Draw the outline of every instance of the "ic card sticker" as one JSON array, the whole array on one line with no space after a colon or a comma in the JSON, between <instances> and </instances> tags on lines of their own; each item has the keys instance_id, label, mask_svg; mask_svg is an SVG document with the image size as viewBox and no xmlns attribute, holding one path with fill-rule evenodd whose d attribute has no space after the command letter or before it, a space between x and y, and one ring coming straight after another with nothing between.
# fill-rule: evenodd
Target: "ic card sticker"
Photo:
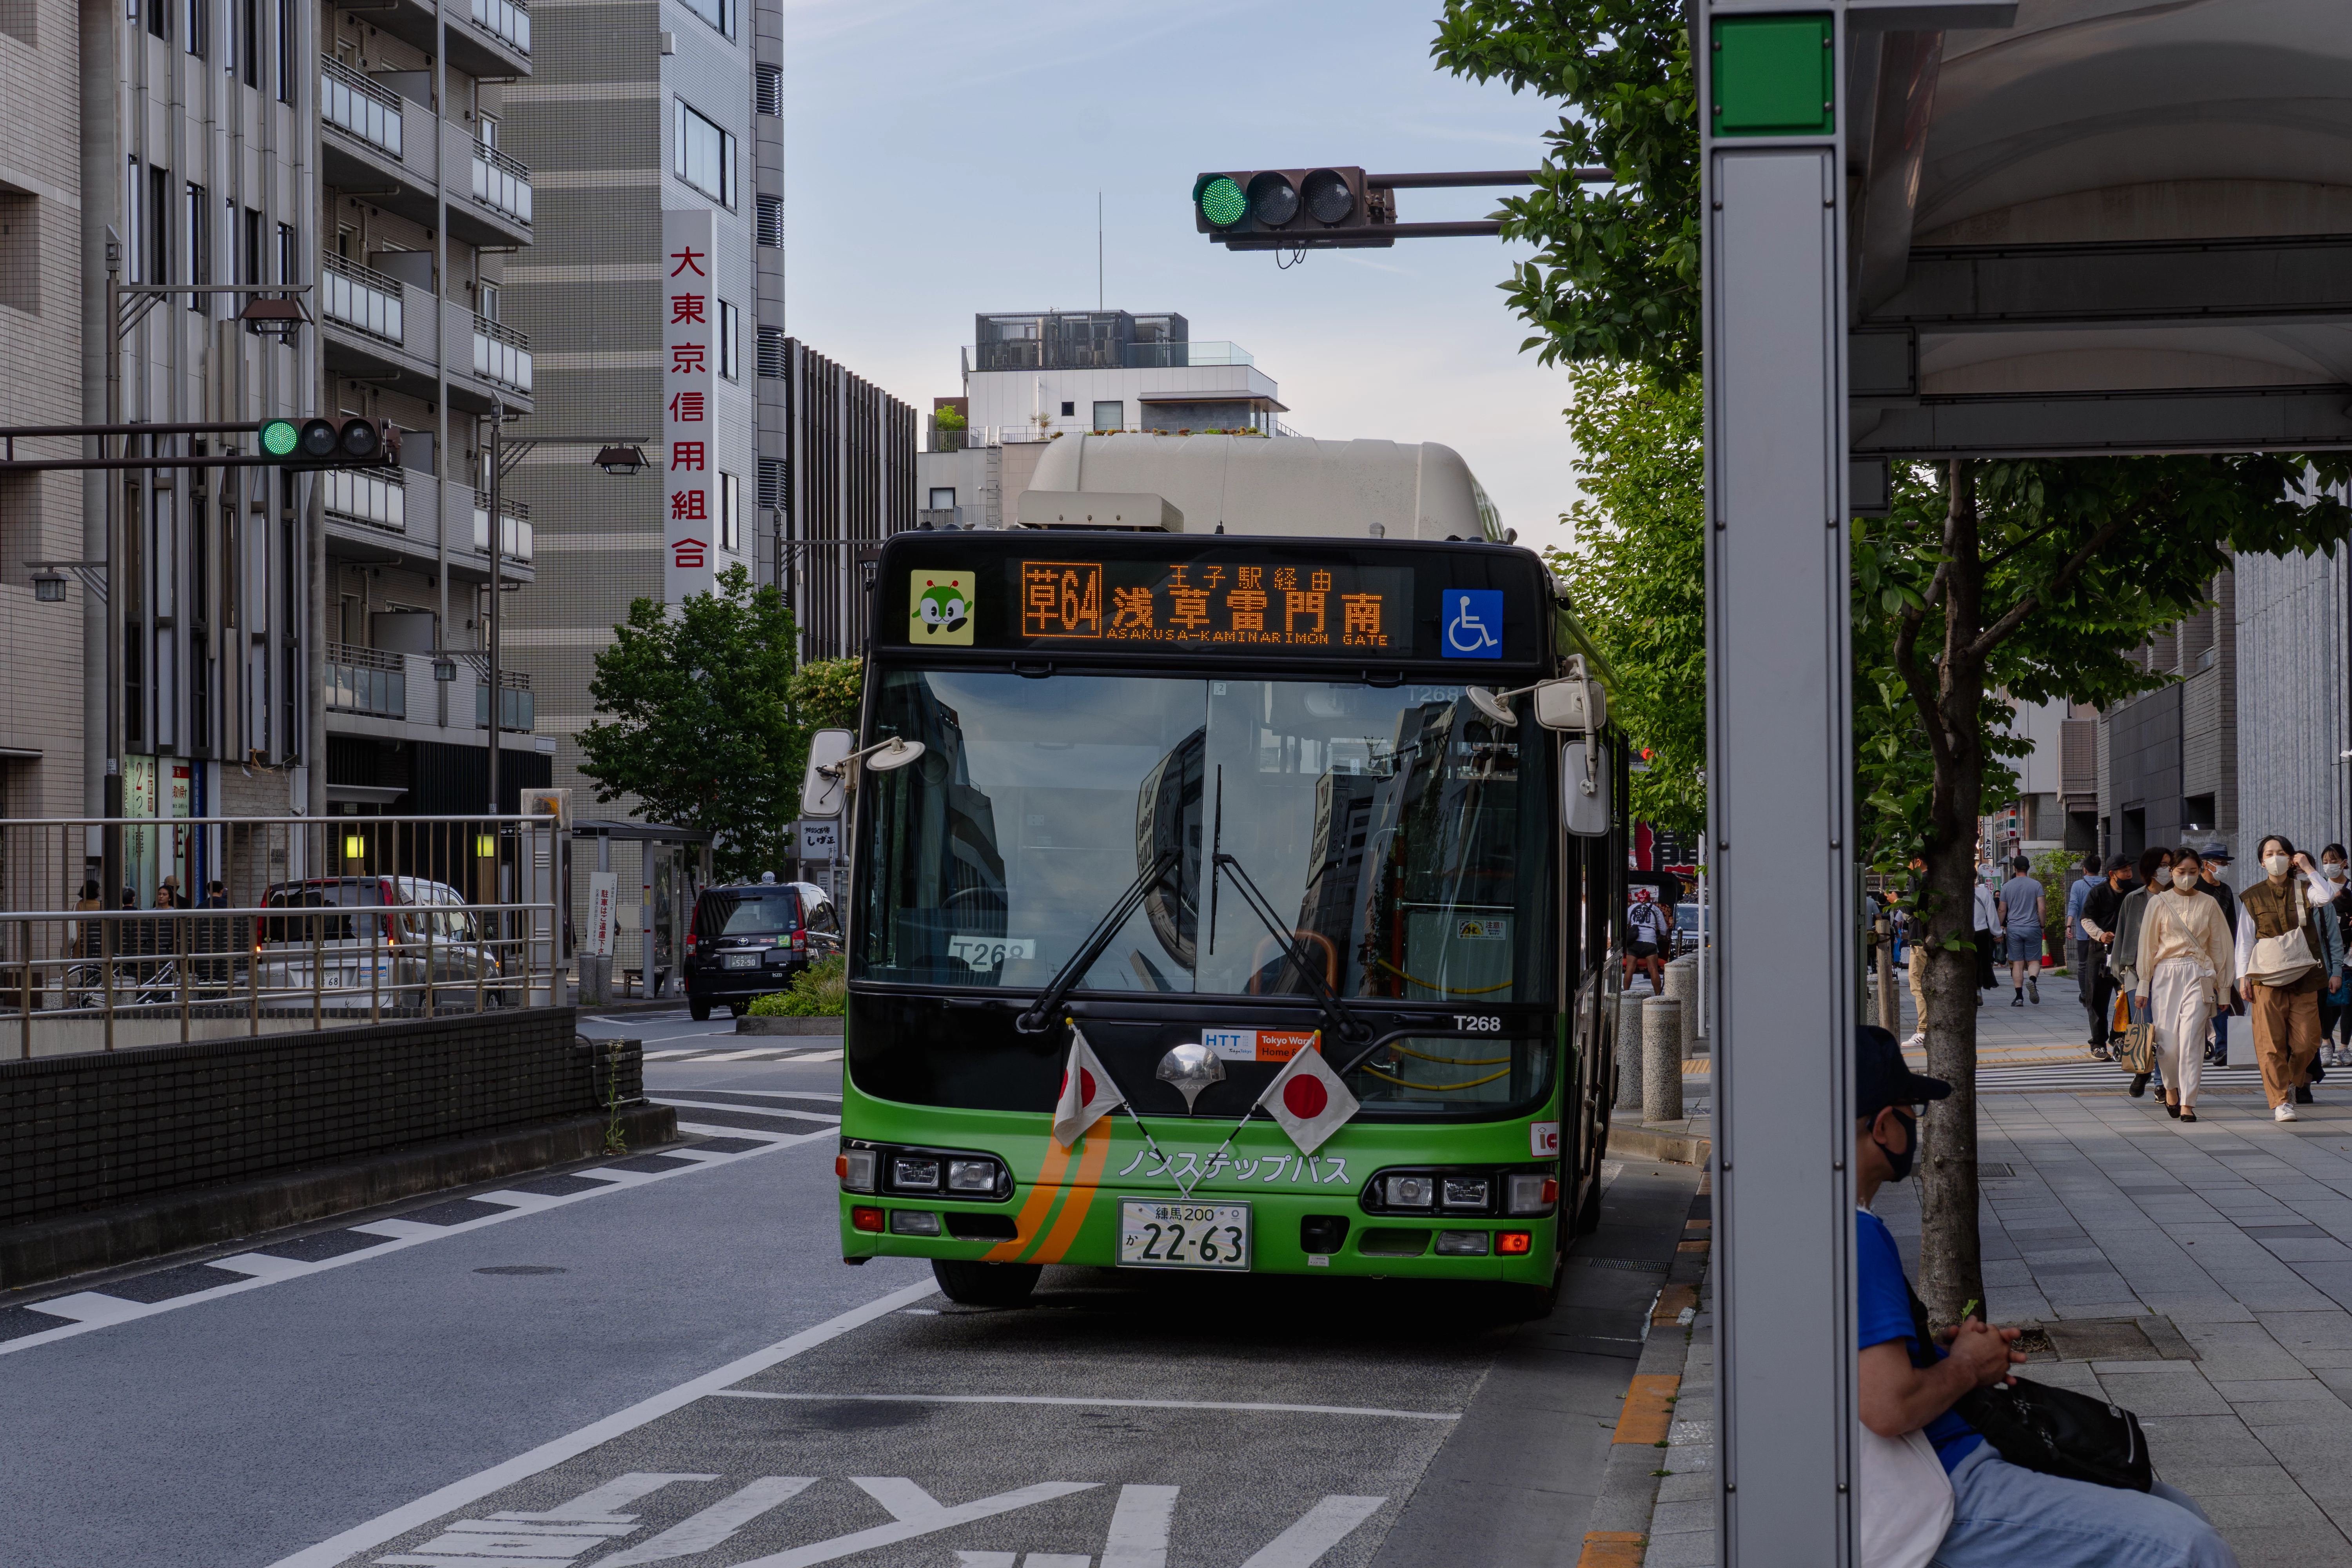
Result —
<instances>
[{"instance_id":1,"label":"ic card sticker","mask_svg":"<svg viewBox=\"0 0 2352 1568\"><path fill-rule=\"evenodd\" d=\"M1557 1158L1560 1152L1561 1124L1557 1121L1538 1121L1529 1124L1530 1150L1532 1156L1538 1158Z\"/></svg>"}]
</instances>

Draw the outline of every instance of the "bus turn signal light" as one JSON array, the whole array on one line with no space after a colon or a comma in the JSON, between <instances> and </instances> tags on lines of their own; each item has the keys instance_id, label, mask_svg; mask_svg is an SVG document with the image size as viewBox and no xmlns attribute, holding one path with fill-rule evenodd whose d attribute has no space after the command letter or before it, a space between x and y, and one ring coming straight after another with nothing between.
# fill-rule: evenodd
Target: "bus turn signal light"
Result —
<instances>
[{"instance_id":1,"label":"bus turn signal light","mask_svg":"<svg viewBox=\"0 0 2352 1568\"><path fill-rule=\"evenodd\" d=\"M885 1229L885 1211L877 1206L856 1205L851 1209L851 1222L854 1229L861 1232L880 1233Z\"/></svg>"},{"instance_id":2,"label":"bus turn signal light","mask_svg":"<svg viewBox=\"0 0 2352 1568\"><path fill-rule=\"evenodd\" d=\"M1526 1255L1531 1253L1532 1233L1524 1231L1503 1231L1496 1234L1496 1252L1501 1255Z\"/></svg>"}]
</instances>

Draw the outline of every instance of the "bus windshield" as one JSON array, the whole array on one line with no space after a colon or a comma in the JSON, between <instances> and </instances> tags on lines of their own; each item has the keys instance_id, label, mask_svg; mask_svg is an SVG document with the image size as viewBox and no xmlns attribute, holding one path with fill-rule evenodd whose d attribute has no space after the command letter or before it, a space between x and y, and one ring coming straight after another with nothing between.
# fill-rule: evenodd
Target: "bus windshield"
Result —
<instances>
[{"instance_id":1,"label":"bus windshield","mask_svg":"<svg viewBox=\"0 0 2352 1568\"><path fill-rule=\"evenodd\" d=\"M1487 1005L1551 1002L1549 897L1555 848L1549 748L1490 725L1454 686L1068 674L1045 677L899 668L878 671L874 737L920 740L928 749L915 764L865 779L861 921L852 958L854 980L958 987L1045 988L1133 881L1160 865L1143 902L1076 982L1082 992L1306 996L1313 991L1286 945L1342 996ZM1236 866L1290 930L1270 931L1236 879Z\"/></svg>"}]
</instances>

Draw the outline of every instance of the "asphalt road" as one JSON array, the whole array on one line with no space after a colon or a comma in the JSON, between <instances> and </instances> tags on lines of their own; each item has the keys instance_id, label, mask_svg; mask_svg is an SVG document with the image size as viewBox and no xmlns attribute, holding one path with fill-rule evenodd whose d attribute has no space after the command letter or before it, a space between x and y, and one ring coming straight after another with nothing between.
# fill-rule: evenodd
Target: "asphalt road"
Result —
<instances>
[{"instance_id":1,"label":"asphalt road","mask_svg":"<svg viewBox=\"0 0 2352 1568\"><path fill-rule=\"evenodd\" d=\"M831 1158L840 1073L823 1039L717 1040L719 1026L635 1015L620 1023L652 1049L695 1050L648 1065L648 1086L694 1133L688 1147L387 1210L15 1297L0 1311L0 1561L16 1568L321 1568L342 1563L585 1568L926 1564L926 1568L1403 1568L1403 1564L1571 1564L1653 1298L1696 1187L1696 1171L1637 1164L1618 1173L1553 1320L1522 1326L1458 1296L1401 1285L1051 1269L1031 1307L997 1311L948 1303L916 1261L839 1262ZM798 1056L709 1060L757 1044Z\"/></svg>"}]
</instances>

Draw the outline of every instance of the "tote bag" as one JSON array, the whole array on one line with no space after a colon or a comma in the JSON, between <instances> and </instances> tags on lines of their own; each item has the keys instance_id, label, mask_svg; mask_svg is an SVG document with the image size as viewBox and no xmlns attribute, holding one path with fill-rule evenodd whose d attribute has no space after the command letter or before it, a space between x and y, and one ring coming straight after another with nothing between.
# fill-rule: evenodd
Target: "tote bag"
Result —
<instances>
[{"instance_id":1,"label":"tote bag","mask_svg":"<svg viewBox=\"0 0 2352 1568\"><path fill-rule=\"evenodd\" d=\"M1949 1479L1925 1431L1914 1431L1898 1439L1884 1437L1863 1426L1860 1430L1857 1568L1927 1568L1954 1518L1955 1500Z\"/></svg>"},{"instance_id":2,"label":"tote bag","mask_svg":"<svg viewBox=\"0 0 2352 1568\"><path fill-rule=\"evenodd\" d=\"M2301 885L2290 879L2288 895L2297 915L2293 931L2277 937L2259 938L2249 963L2248 974L2266 986L2276 987L2293 984L2311 970L2319 967L2319 960L2313 957L2305 931L2305 898Z\"/></svg>"}]
</instances>

